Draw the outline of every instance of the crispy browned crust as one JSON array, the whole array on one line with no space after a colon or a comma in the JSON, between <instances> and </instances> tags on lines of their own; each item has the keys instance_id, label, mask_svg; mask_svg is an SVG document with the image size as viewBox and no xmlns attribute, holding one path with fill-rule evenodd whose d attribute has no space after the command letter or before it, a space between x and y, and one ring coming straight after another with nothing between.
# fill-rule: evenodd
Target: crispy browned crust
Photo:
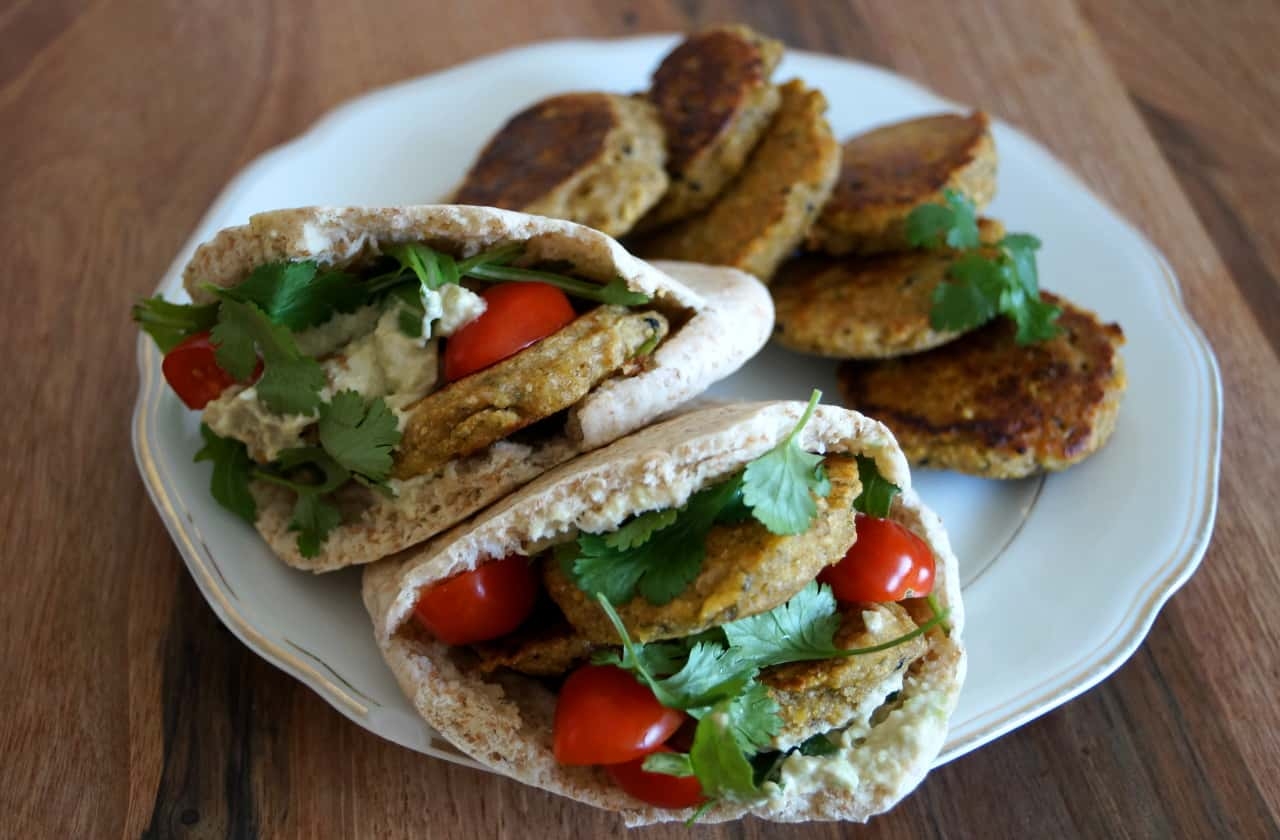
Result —
<instances>
[{"instance_id":1,"label":"crispy browned crust","mask_svg":"<svg viewBox=\"0 0 1280 840\"><path fill-rule=\"evenodd\" d=\"M800 535L775 536L756 520L714 526L707 535L701 572L677 598L664 605L653 605L639 595L616 609L632 636L640 641L684 637L733 620L764 612L786 601L816 577L823 567L841 559L857 538L851 504L862 490L855 459L843 456L830 456L825 461L832 488L827 497L817 499L818 513L808 529ZM577 631L586 638L602 644L616 643L617 634L603 610L553 561L544 566L544 581L551 596Z\"/></svg>"},{"instance_id":2,"label":"crispy browned crust","mask_svg":"<svg viewBox=\"0 0 1280 840\"><path fill-rule=\"evenodd\" d=\"M778 704L784 726L774 739L777 744L795 744L816 733L840 727L848 723L862 703L882 686L887 678L897 671L904 670L928 649L928 640L922 636L877 653L809 662L798 662L766 669L761 675L761 681ZM833 643L843 649L867 648L890 641L917 629L917 625L902 605L896 603L842 605L841 622ZM881 618L875 631L868 628L863 612L876 613Z\"/></svg>"},{"instance_id":3,"label":"crispy browned crust","mask_svg":"<svg viewBox=\"0 0 1280 840\"><path fill-rule=\"evenodd\" d=\"M783 52L782 44L741 25L716 27L689 36L666 57L654 73L648 99L655 105L667 139L667 170L671 180L667 193L639 225L639 229L652 229L696 213L708 206L743 166L753 147L767 128L780 102L779 92L768 81Z\"/></svg>"},{"instance_id":4,"label":"crispy browned crust","mask_svg":"<svg viewBox=\"0 0 1280 840\"><path fill-rule=\"evenodd\" d=\"M777 310L773 340L790 350L833 358L852 359L887 358L926 350L956 338L959 332L934 330L929 318L934 290L944 280L955 255L946 251L916 251L868 257L837 257L806 255L783 264L769 287ZM1003 237L1003 226L992 219L980 219L980 231L984 242L993 243Z\"/></svg>"},{"instance_id":5,"label":"crispy browned crust","mask_svg":"<svg viewBox=\"0 0 1280 840\"><path fill-rule=\"evenodd\" d=\"M636 245L641 256L685 260L737 267L767 282L781 261L798 246L831 190L839 165L838 147L825 116L827 101L820 91L807 88L798 79L781 86L782 102L768 130L753 152L742 173L705 212L672 225Z\"/></svg>"},{"instance_id":6,"label":"crispy browned crust","mask_svg":"<svg viewBox=\"0 0 1280 840\"><path fill-rule=\"evenodd\" d=\"M1113 431L1126 381L1119 348L1125 340L1118 324L1102 324L1094 314L1045 292L1041 297L1062 307L1059 337L1024 347L1015 343L1015 325L1003 318L942 347L917 355L879 362L846 362L837 374L846 404L882 421L892 429L908 459L916 464L953 470L991 478L1020 478L1040 472L1061 470L1083 460L1103 446Z\"/></svg>"},{"instance_id":7,"label":"crispy browned crust","mask_svg":"<svg viewBox=\"0 0 1280 840\"><path fill-rule=\"evenodd\" d=\"M941 202L943 189L952 188L968 196L980 210L989 203L995 194L997 157L986 113L975 112L967 116L943 114L888 125L852 138L844 144L840 176L832 193L807 239L807 247L836 255L885 253L907 249L903 223L910 211L921 204Z\"/></svg>"},{"instance_id":8,"label":"crispy browned crust","mask_svg":"<svg viewBox=\"0 0 1280 840\"><path fill-rule=\"evenodd\" d=\"M577 663L587 658L596 645L577 634L549 604L536 621L528 621L514 632L496 640L475 645L473 649L479 658L479 668L482 673L490 673L504 667L532 676L555 676L563 674Z\"/></svg>"},{"instance_id":9,"label":"crispy browned crust","mask_svg":"<svg viewBox=\"0 0 1280 840\"><path fill-rule=\"evenodd\" d=\"M461 379L411 405L400 446L396 450L393 474L401 480L430 472L455 459L473 454L521 429L575 404L596 386L622 369L648 341L660 340L668 332L667 318L654 311L633 312L618 306L600 306L580 316L559 331L491 367Z\"/></svg>"},{"instance_id":10,"label":"crispy browned crust","mask_svg":"<svg viewBox=\"0 0 1280 840\"><path fill-rule=\"evenodd\" d=\"M662 195L668 183L662 130L653 107L644 100L604 93L569 93L542 100L511 118L486 145L452 198L452 203L498 207L577 221L616 236L626 232Z\"/></svg>"}]
</instances>

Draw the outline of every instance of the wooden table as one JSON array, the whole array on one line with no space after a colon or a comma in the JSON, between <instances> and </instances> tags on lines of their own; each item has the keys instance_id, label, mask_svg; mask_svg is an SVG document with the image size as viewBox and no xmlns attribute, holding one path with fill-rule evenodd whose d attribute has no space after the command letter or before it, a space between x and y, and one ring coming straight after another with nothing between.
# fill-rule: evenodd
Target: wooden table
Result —
<instances>
[{"instance_id":1,"label":"wooden table","mask_svg":"<svg viewBox=\"0 0 1280 840\"><path fill-rule=\"evenodd\" d=\"M1227 405L1219 522L1203 568L1163 611L1147 642L1115 676L1074 702L931 775L915 795L868 827L741 825L695 829L693 836L1121 836L1166 837L1280 836L1280 650L1276 424L1280 419L1280 213L1280 8L1265 1L1228 3L1001 2L597 3L578 0L538 9L492 0L447 6L420 2L234 3L19 0L0 6L0 225L5 241L2 354L13 365L0 444L5 479L0 702L0 834L12 836L592 836L621 830L615 818L490 775L425 758L368 734L238 643L202 601L145 495L130 455L126 424L136 387L128 303L150 290L222 184L252 157L298 133L333 105L371 88L526 41L570 35L620 35L740 19L798 46L882 63L963 101L981 104L1042 140L1150 236L1169 258L1221 361ZM639 836L684 836L683 827L665 827Z\"/></svg>"}]
</instances>

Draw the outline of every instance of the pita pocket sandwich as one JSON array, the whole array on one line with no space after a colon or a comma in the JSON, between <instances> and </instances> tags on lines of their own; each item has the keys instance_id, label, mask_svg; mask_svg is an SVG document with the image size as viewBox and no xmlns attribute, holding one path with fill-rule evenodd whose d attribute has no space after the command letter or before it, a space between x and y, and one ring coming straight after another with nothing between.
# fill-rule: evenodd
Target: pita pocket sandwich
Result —
<instances>
[{"instance_id":1,"label":"pita pocket sandwich","mask_svg":"<svg viewBox=\"0 0 1280 840\"><path fill-rule=\"evenodd\" d=\"M736 369L762 347L772 329L772 305L761 285L743 273L683 263L649 264L634 258L603 233L572 223L483 207L417 206L392 208L303 208L256 214L247 225L223 230L199 248L183 272L190 306L153 298L135 305L134 317L164 350L164 377L188 407L201 411L203 446L196 459L213 461L211 493L222 505L254 525L274 552L290 566L320 572L366 563L407 548L457 523L559 463L608 443L675 408Z\"/></svg>"},{"instance_id":2,"label":"pita pocket sandwich","mask_svg":"<svg viewBox=\"0 0 1280 840\"><path fill-rule=\"evenodd\" d=\"M814 401L739 404L699 409L655 425L546 473L466 524L364 572L364 596L383 655L426 722L473 759L514 779L621 814L628 825L695 818L718 822L750 814L774 821L865 820L895 804L921 781L942 746L966 668L957 564L940 522L911 489L907 465L887 427L850 410L816 405Z\"/></svg>"}]
</instances>

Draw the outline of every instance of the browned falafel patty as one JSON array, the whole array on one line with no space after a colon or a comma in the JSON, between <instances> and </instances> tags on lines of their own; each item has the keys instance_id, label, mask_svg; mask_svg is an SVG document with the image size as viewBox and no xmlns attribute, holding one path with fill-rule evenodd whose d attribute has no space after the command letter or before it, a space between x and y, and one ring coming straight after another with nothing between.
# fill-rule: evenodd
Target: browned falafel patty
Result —
<instances>
[{"instance_id":1,"label":"browned falafel patty","mask_svg":"<svg viewBox=\"0 0 1280 840\"><path fill-rule=\"evenodd\" d=\"M1044 291L1041 299L1062 307L1058 337L1027 346L1015 343L1016 325L1003 317L946 345L921 354L874 362L846 362L839 367L838 377L845 404L887 424L910 461L918 465L948 469L991 478L1020 478L1040 472L1066 469L1101 448L1113 431L1126 381L1119 348L1125 340L1119 325L1101 323L1096 315Z\"/></svg>"},{"instance_id":2,"label":"browned falafel patty","mask_svg":"<svg viewBox=\"0 0 1280 840\"><path fill-rule=\"evenodd\" d=\"M796 744L815 734L844 726L856 715L861 705L884 687L885 681L897 671L903 671L926 651L929 640L920 636L883 651L817 661L792 663L769 668L762 672L761 681L778 704L783 724L774 741L780 744ZM854 603L840 606L840 625L834 637L834 644L841 649L867 648L896 639L916 629L917 625L902 605L895 603ZM875 706L885 699L877 694Z\"/></svg>"},{"instance_id":3,"label":"browned falafel patty","mask_svg":"<svg viewBox=\"0 0 1280 840\"><path fill-rule=\"evenodd\" d=\"M799 245L830 192L839 168L839 150L825 116L827 104L822 92L808 88L797 79L781 86L781 104L766 133L755 148L741 173L703 213L684 219L634 244L643 257L687 260L740 268L767 282L781 261Z\"/></svg>"},{"instance_id":4,"label":"browned falafel patty","mask_svg":"<svg viewBox=\"0 0 1280 840\"><path fill-rule=\"evenodd\" d=\"M997 157L986 113L976 112L969 115L943 114L894 123L854 137L844 144L839 178L808 238L806 247L837 255L885 253L906 250L905 221L911 210L925 203L941 203L944 189L951 188L965 195L981 210L995 197Z\"/></svg>"},{"instance_id":5,"label":"browned falafel patty","mask_svg":"<svg viewBox=\"0 0 1280 840\"><path fill-rule=\"evenodd\" d=\"M739 25L712 28L689 36L664 59L653 75L648 98L656 107L667 138L667 168L671 183L661 201L640 221L639 229L652 229L696 213L707 207L740 170L779 106L779 92L769 79L782 54L783 44Z\"/></svg>"},{"instance_id":6,"label":"browned falafel patty","mask_svg":"<svg viewBox=\"0 0 1280 840\"><path fill-rule=\"evenodd\" d=\"M596 386L634 363L639 351L667 335L668 319L654 311L632 311L620 306L601 305L580 316L560 330L497 364L453 382L410 406L400 446L395 452L394 477L404 479L430 472L457 458L475 453L525 427L576 404Z\"/></svg>"},{"instance_id":7,"label":"browned falafel patty","mask_svg":"<svg viewBox=\"0 0 1280 840\"><path fill-rule=\"evenodd\" d=\"M770 287L777 312L773 340L791 350L834 358L857 359L886 358L926 350L956 338L960 333L933 329L930 317L934 290L944 281L955 256L949 251L913 251L868 257L807 255L783 264ZM1003 226L993 220L981 219L980 228L983 243L993 244L1003 236Z\"/></svg>"},{"instance_id":8,"label":"browned falafel patty","mask_svg":"<svg viewBox=\"0 0 1280 840\"><path fill-rule=\"evenodd\" d=\"M581 222L615 237L624 234L662 196L668 184L662 128L652 105L640 99L604 93L571 93L544 99L513 117L490 140L450 199L451 203L490 206Z\"/></svg>"},{"instance_id":9,"label":"browned falafel patty","mask_svg":"<svg viewBox=\"0 0 1280 840\"><path fill-rule=\"evenodd\" d=\"M815 499L819 512L803 534L788 536L774 535L755 519L712 527L705 540L705 555L699 575L674 599L665 605L653 605L639 594L627 603L614 606L628 630L637 641L684 637L733 620L765 612L787 601L812 581L823 567L840 560L857 539L852 504L862 489L855 458L832 455L823 460L832 486L829 495ZM616 645L618 633L594 599L580 589L553 558L544 564L544 581L551 596L580 635L594 642Z\"/></svg>"}]
</instances>

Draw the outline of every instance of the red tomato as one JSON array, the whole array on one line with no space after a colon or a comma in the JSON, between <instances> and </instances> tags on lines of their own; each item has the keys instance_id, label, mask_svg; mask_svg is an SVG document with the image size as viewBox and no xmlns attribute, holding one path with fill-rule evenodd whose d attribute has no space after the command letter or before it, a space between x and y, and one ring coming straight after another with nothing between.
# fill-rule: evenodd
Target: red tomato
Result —
<instances>
[{"instance_id":1,"label":"red tomato","mask_svg":"<svg viewBox=\"0 0 1280 840\"><path fill-rule=\"evenodd\" d=\"M162 371L169 385L189 408L199 410L215 399L228 387L236 382L232 376L217 365L214 346L211 342L209 331L192 334L166 353L162 363ZM261 375L262 365L260 360L250 381L256 380Z\"/></svg>"},{"instance_id":2,"label":"red tomato","mask_svg":"<svg viewBox=\"0 0 1280 840\"><path fill-rule=\"evenodd\" d=\"M935 560L927 544L909 530L895 522L858 513L856 517L857 540L842 560L833 566L826 567L818 576L818 580L831 586L835 596L839 601L894 602L909 597L919 597L929 594L933 588L935 572Z\"/></svg>"},{"instance_id":3,"label":"red tomato","mask_svg":"<svg viewBox=\"0 0 1280 840\"><path fill-rule=\"evenodd\" d=\"M532 611L539 586L528 557L514 554L500 560L490 561L476 568L423 588L415 607L415 617L434 637L449 644L458 645L493 639L509 633L521 624Z\"/></svg>"},{"instance_id":4,"label":"red tomato","mask_svg":"<svg viewBox=\"0 0 1280 840\"><path fill-rule=\"evenodd\" d=\"M683 712L662 707L650 689L629 673L613 666L584 666L573 672L561 687L553 724L553 752L558 763L569 765L617 764L645 756L656 749L676 731L685 719Z\"/></svg>"},{"instance_id":5,"label":"red tomato","mask_svg":"<svg viewBox=\"0 0 1280 840\"><path fill-rule=\"evenodd\" d=\"M698 806L706 801L699 782L695 776L681 777L645 771L643 767L645 756L628 762L608 766L605 768L621 788L634 797L649 804L666 808L685 808ZM653 752L673 752L669 747L660 746Z\"/></svg>"},{"instance_id":6,"label":"red tomato","mask_svg":"<svg viewBox=\"0 0 1280 840\"><path fill-rule=\"evenodd\" d=\"M444 361L444 374L447 381L452 382L497 363L562 328L576 317L568 297L558 288L542 282L512 282L489 287L481 295L487 306L481 315L461 328L445 342Z\"/></svg>"}]
</instances>

